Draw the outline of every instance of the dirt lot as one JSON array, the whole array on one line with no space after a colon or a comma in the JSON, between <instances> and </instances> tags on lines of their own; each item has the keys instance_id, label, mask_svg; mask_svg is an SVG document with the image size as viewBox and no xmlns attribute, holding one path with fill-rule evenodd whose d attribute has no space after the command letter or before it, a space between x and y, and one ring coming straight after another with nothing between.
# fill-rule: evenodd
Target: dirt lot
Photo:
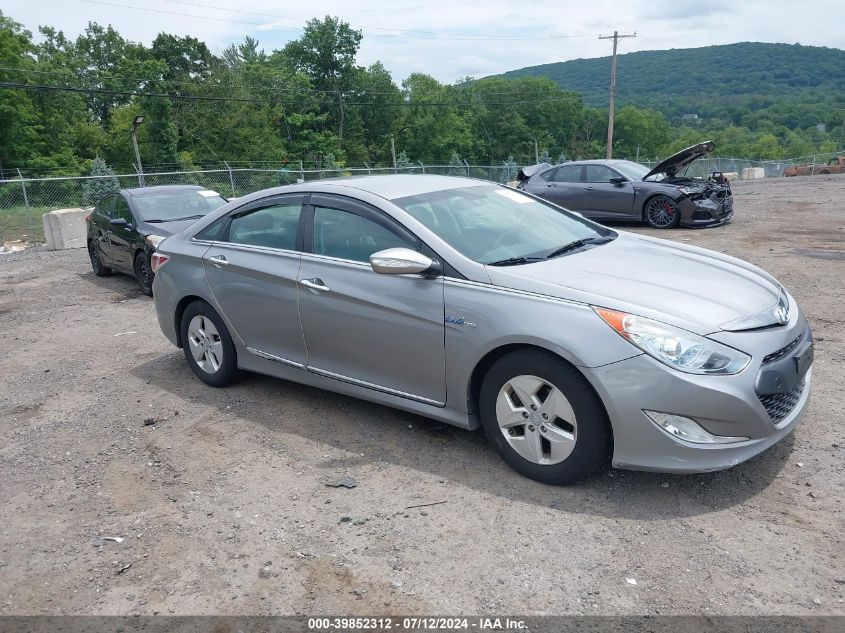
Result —
<instances>
[{"instance_id":1,"label":"dirt lot","mask_svg":"<svg viewBox=\"0 0 845 633\"><path fill-rule=\"evenodd\" d=\"M577 487L551 488L520 477L502 463L480 435L449 428L409 414L261 376L249 376L231 389L212 390L193 377L181 354L160 334L151 304L128 277L94 278L84 251L48 252L39 248L0 257L0 486L0 614L409 614L659 614L845 614L845 548L843 542L845 323L845 175L736 184L736 220L723 228L663 232L659 235L740 256L772 272L793 292L809 316L817 338L813 398L807 418L794 435L752 461L725 472L689 477L606 470ZM325 484L347 474L358 481L356 489L330 488Z\"/></svg>"}]
</instances>

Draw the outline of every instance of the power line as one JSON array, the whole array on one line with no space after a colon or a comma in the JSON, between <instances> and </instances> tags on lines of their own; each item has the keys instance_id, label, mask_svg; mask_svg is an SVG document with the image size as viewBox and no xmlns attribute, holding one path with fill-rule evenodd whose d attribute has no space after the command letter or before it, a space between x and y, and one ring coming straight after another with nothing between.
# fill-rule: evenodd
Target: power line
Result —
<instances>
[{"instance_id":1,"label":"power line","mask_svg":"<svg viewBox=\"0 0 845 633\"><path fill-rule=\"evenodd\" d=\"M171 79L165 79L158 77L128 77L105 73L92 74L88 73L76 73L70 70L44 70L0 65L0 70L28 74L46 75L90 81L97 83L105 81L115 81L141 83L153 83L167 85L184 85L194 87L229 89L268 90L275 92L282 92L324 94L336 95L338 91L313 88L291 88L239 83L213 83L206 81L190 81ZM485 95L507 95L518 96L524 99L538 99L544 97L550 97L571 98L556 92L545 91L541 92L511 91L492 91L482 90ZM375 91L364 90L359 92L365 96L401 96L401 91L397 88L397 92ZM474 94L473 87L453 86L454 89L470 95Z\"/></svg>"},{"instance_id":2,"label":"power line","mask_svg":"<svg viewBox=\"0 0 845 633\"><path fill-rule=\"evenodd\" d=\"M222 97L218 96L154 93L124 90L114 90L38 84L26 84L10 82L0 82L0 88L13 89L53 91L135 97L166 98L176 100L216 102L227 102L280 105L303 105L303 101L288 101L268 99L260 99L248 97ZM361 102L351 101L346 104L352 106L407 107L463 107L528 105L579 100L579 97L563 96L559 98L540 100L482 101L427 102L423 101L403 101L392 103ZM315 102L311 104L325 107L332 107L337 106L339 102Z\"/></svg>"},{"instance_id":3,"label":"power line","mask_svg":"<svg viewBox=\"0 0 845 633\"><path fill-rule=\"evenodd\" d=\"M543 36L518 36L487 34L470 35L455 32L368 26L364 25L350 25L361 29L399 33L410 39L468 41L517 41L552 40L593 37L593 34L566 34ZM99 0L79 0L82 2L127 9L218 21L229 22L259 26L266 26L266 22L259 22L191 14L110 2ZM225 12L269 18L276 20L294 21L300 24L307 20L272 14L236 9L231 9L218 6L184 0L164 0L172 3L216 10ZM303 26L278 26L286 30L300 30ZM398 37L398 34L370 34L377 37ZM424 35L411 35L417 32Z\"/></svg>"}]
</instances>

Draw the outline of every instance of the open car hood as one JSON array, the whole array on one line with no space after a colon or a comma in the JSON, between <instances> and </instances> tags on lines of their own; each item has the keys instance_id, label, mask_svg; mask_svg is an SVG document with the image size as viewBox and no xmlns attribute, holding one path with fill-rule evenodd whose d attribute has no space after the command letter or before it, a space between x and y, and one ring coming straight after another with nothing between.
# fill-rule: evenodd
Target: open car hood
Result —
<instances>
[{"instance_id":1,"label":"open car hood","mask_svg":"<svg viewBox=\"0 0 845 633\"><path fill-rule=\"evenodd\" d=\"M675 176L677 172L686 167L694 161L711 152L715 149L715 143L712 141L706 141L685 149L665 159L658 164L641 179L643 180L660 173L665 173L670 177Z\"/></svg>"},{"instance_id":2,"label":"open car hood","mask_svg":"<svg viewBox=\"0 0 845 633\"><path fill-rule=\"evenodd\" d=\"M544 163L528 166L520 168L517 174L517 181L522 182L526 182L533 176L552 167L549 163Z\"/></svg>"}]
</instances>

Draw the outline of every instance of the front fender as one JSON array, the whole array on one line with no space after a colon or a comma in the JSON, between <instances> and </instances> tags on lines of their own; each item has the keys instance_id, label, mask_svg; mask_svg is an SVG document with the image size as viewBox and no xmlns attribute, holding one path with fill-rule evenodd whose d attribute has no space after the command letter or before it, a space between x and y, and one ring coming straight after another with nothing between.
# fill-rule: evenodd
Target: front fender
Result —
<instances>
[{"instance_id":1,"label":"front fender","mask_svg":"<svg viewBox=\"0 0 845 633\"><path fill-rule=\"evenodd\" d=\"M445 338L448 405L465 412L467 407L465 395L474 370L480 361L492 351L508 345L528 345L545 349L563 358L577 367L597 367L638 355L639 351L613 332L588 305L541 295L481 283L447 279L444 285L445 313Z\"/></svg>"}]
</instances>

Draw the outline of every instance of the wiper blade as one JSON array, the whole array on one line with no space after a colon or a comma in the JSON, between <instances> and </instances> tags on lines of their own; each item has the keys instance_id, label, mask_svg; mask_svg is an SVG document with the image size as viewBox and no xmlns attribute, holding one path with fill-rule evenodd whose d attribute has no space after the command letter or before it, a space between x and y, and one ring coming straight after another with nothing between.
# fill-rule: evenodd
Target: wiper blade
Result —
<instances>
[{"instance_id":1,"label":"wiper blade","mask_svg":"<svg viewBox=\"0 0 845 633\"><path fill-rule=\"evenodd\" d=\"M159 219L147 219L143 222L150 223L161 223L166 222L171 220Z\"/></svg>"},{"instance_id":2,"label":"wiper blade","mask_svg":"<svg viewBox=\"0 0 845 633\"><path fill-rule=\"evenodd\" d=\"M594 245L603 244L613 240L613 238L609 236L605 236L601 237L594 237L575 240L549 253L545 258L549 259L560 256L569 252L588 245Z\"/></svg>"},{"instance_id":3,"label":"wiper blade","mask_svg":"<svg viewBox=\"0 0 845 633\"><path fill-rule=\"evenodd\" d=\"M193 219L198 219L206 216L203 215L205 214L196 214L198 215L187 216L179 218L175 218L165 221L181 221Z\"/></svg>"},{"instance_id":4,"label":"wiper blade","mask_svg":"<svg viewBox=\"0 0 845 633\"><path fill-rule=\"evenodd\" d=\"M496 266L508 266L524 264L542 260L545 258L537 257L529 257L521 256L519 257L513 257L487 263L487 265Z\"/></svg>"}]
</instances>

